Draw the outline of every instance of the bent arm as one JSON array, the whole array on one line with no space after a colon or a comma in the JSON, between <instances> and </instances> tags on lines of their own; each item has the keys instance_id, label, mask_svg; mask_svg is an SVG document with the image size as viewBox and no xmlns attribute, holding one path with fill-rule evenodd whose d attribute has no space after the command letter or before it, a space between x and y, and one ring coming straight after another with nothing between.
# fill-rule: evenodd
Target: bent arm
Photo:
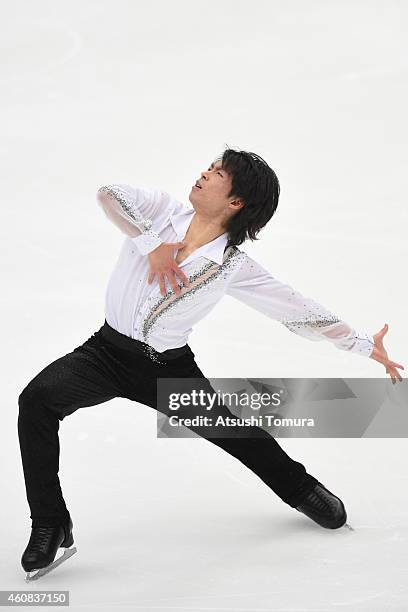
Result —
<instances>
[{"instance_id":1,"label":"bent arm","mask_svg":"<svg viewBox=\"0 0 408 612\"><path fill-rule=\"evenodd\" d=\"M274 277L258 263L245 254L245 259L241 267L232 279L226 293L245 303L260 312L284 325L290 331L312 341L318 341L325 340L332 343L336 348L369 357L373 351L374 345L373 337L364 331L357 331L323 306L310 298L306 297L289 285L280 281Z\"/></svg>"},{"instance_id":2,"label":"bent arm","mask_svg":"<svg viewBox=\"0 0 408 612\"><path fill-rule=\"evenodd\" d=\"M159 246L163 242L153 228L154 224L158 226L167 214L170 203L170 195L155 188L150 189L121 184L112 184L100 187L97 192L97 201L110 221L118 227L120 231L130 237L142 255L146 255Z\"/></svg>"}]
</instances>

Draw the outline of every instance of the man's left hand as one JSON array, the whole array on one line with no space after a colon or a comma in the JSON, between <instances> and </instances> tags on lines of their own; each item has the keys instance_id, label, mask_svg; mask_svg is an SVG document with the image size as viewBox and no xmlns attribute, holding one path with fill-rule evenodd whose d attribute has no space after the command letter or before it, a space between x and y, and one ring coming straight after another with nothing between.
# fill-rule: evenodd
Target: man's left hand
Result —
<instances>
[{"instance_id":1,"label":"man's left hand","mask_svg":"<svg viewBox=\"0 0 408 612\"><path fill-rule=\"evenodd\" d=\"M404 370L404 366L390 360L383 344L383 339L389 328L386 323L383 328L377 333L373 335L374 343L374 348L372 353L369 357L383 364L386 370L386 373L389 374L394 385L397 380L401 381L403 380L397 368Z\"/></svg>"}]
</instances>

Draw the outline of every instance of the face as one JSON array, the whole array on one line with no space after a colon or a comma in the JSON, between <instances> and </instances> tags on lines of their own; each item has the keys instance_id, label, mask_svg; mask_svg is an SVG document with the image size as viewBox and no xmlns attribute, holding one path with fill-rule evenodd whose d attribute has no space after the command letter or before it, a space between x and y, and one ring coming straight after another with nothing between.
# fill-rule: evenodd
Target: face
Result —
<instances>
[{"instance_id":1,"label":"face","mask_svg":"<svg viewBox=\"0 0 408 612\"><path fill-rule=\"evenodd\" d=\"M201 187L192 186L189 199L195 210L205 212L214 215L232 214L243 205L238 199L233 196L228 198L232 184L232 178L222 167L222 161L216 161L211 164L207 170L202 172L200 177L196 183Z\"/></svg>"}]
</instances>

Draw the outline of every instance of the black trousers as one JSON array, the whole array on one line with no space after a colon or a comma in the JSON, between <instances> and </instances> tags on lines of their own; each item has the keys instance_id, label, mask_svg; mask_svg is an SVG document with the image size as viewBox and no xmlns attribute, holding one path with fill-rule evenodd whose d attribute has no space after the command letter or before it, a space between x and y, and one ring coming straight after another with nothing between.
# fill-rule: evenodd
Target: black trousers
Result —
<instances>
[{"instance_id":1,"label":"black trousers","mask_svg":"<svg viewBox=\"0 0 408 612\"><path fill-rule=\"evenodd\" d=\"M30 381L19 396L18 432L27 498L33 526L45 524L56 525L70 516L63 497L58 475L60 450L58 433L60 421L80 408L97 405L117 397L123 397L149 406L165 414L165 410L157 405L157 378L200 378L200 388L215 392L195 362L194 354L188 345L160 353L146 351L148 345L117 332L105 321L102 327L80 346L49 364ZM229 428L226 437L207 437L204 429L192 425L189 429L230 453L250 469L288 505L296 508L318 480L307 473L303 465L289 457L272 436L261 428L253 426ZM234 416L225 405L221 404L212 409L212 416Z\"/></svg>"}]
</instances>

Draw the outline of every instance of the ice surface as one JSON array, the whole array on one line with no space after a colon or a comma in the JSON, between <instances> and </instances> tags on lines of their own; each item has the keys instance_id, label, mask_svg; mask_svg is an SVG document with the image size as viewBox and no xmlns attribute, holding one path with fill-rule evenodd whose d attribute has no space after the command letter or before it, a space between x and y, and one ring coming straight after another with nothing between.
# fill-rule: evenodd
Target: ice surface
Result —
<instances>
[{"instance_id":1,"label":"ice surface","mask_svg":"<svg viewBox=\"0 0 408 612\"><path fill-rule=\"evenodd\" d=\"M257 152L277 171L282 190L277 215L246 251L278 276L329 307L351 324L374 333L389 323L386 345L391 357L406 364L406 256L407 28L408 6L402 2L356 0L352 3L316 1L198 2L75 1L68 3L40 2L9 3L4 8L1 46L2 130L0 153L2 172L2 416L0 455L2 491L0 589L27 590L19 560L28 540L30 528L17 436L17 395L44 366L86 340L103 322L103 294L123 238L100 211L94 194L101 184L118 182L160 185L186 203L193 183L226 145ZM77 554L35 584L35 589L69 590L72 610L212 611L219 612L407 610L407 463L405 439L284 440L281 446L344 500L353 530L326 531L279 500L258 478L230 456L203 439L156 439L155 414L148 407L119 399L76 412L61 425L61 483L73 520ZM232 299L225 299L195 330L190 343L200 367L210 377L310 377L385 376L380 364L335 350L329 345L305 341Z\"/></svg>"}]
</instances>

